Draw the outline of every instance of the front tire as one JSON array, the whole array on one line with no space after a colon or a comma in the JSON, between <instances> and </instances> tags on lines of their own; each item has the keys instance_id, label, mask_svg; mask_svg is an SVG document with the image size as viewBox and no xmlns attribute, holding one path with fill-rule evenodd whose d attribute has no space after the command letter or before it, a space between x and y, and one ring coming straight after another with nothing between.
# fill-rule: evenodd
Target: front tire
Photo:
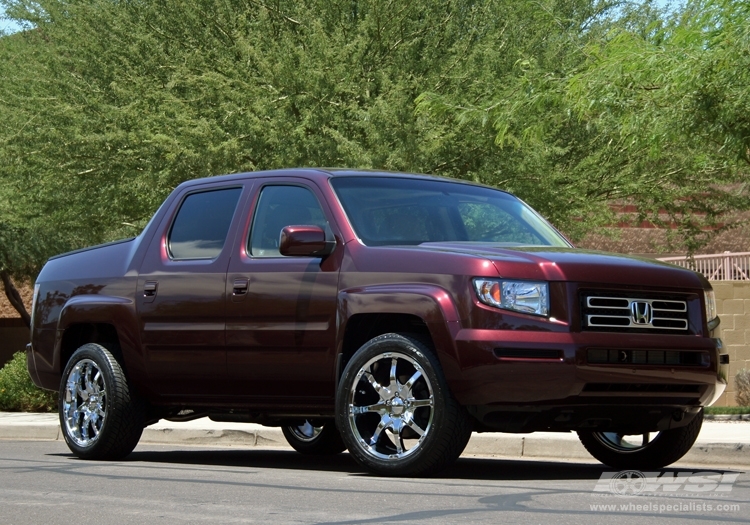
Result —
<instances>
[{"instance_id":1,"label":"front tire","mask_svg":"<svg viewBox=\"0 0 750 525\"><path fill-rule=\"evenodd\" d=\"M288 443L297 451L306 455L334 455L343 452L346 448L340 434L333 421L328 421L321 424L318 422L308 420L304 420L291 425L282 426L282 431Z\"/></svg>"},{"instance_id":2,"label":"front tire","mask_svg":"<svg viewBox=\"0 0 750 525\"><path fill-rule=\"evenodd\" d=\"M72 355L63 372L60 388L59 405L60 424L63 436L70 450L79 458L98 460L117 460L126 456L135 448L143 431L144 415L143 405L134 394L121 366L110 351L101 345L90 343L82 346Z\"/></svg>"},{"instance_id":3,"label":"front tire","mask_svg":"<svg viewBox=\"0 0 750 525\"><path fill-rule=\"evenodd\" d=\"M361 347L350 360L342 374L336 400L337 424L345 444L356 461L374 473L393 476L431 475L443 469L459 457L471 435L473 419L452 396L443 375L439 362L431 349L413 337L392 333L376 337Z\"/></svg>"},{"instance_id":4,"label":"front tire","mask_svg":"<svg viewBox=\"0 0 750 525\"><path fill-rule=\"evenodd\" d=\"M658 469L674 463L684 456L693 445L701 429L703 418L702 410L686 426L653 433L647 433L640 435L626 435L614 432L588 432L578 431L579 439L590 454L604 464L614 468L643 470L650 469Z\"/></svg>"}]
</instances>

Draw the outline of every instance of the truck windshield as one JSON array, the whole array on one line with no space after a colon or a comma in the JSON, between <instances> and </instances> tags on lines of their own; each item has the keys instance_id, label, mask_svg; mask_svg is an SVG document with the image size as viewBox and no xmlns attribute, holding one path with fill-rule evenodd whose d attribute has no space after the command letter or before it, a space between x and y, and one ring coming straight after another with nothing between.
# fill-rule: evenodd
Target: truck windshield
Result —
<instances>
[{"instance_id":1,"label":"truck windshield","mask_svg":"<svg viewBox=\"0 0 750 525\"><path fill-rule=\"evenodd\" d=\"M510 194L494 189L451 181L395 177L340 176L332 178L331 183L357 235L364 244L371 246L400 245L416 245L427 242L486 242L507 245L570 247L569 243L535 211Z\"/></svg>"}]
</instances>

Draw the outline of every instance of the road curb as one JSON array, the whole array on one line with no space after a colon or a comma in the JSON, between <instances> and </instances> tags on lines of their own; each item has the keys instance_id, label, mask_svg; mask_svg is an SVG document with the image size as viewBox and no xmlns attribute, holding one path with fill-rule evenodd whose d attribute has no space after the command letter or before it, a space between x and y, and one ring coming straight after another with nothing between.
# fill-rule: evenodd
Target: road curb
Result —
<instances>
[{"instance_id":1,"label":"road curb","mask_svg":"<svg viewBox=\"0 0 750 525\"><path fill-rule=\"evenodd\" d=\"M285 439L280 429L274 428L247 431L239 430L191 429L161 428L150 428L146 427L142 436L140 442L151 444L177 444L200 445L231 445L273 447L283 447L290 448Z\"/></svg>"},{"instance_id":2,"label":"road curb","mask_svg":"<svg viewBox=\"0 0 750 525\"><path fill-rule=\"evenodd\" d=\"M551 460L580 460L591 461L594 460L572 433L561 433L559 437L541 437L494 433L474 433L465 450L464 455ZM265 447L290 449L280 429L272 427L257 427L249 430L180 428L170 427L146 427L140 440L141 444L218 446ZM750 467L750 445L743 443L710 443L698 442L679 463L686 464L743 467ZM0 425L0 440L42 440L59 441L63 439L58 424L24 424Z\"/></svg>"},{"instance_id":3,"label":"road curb","mask_svg":"<svg viewBox=\"0 0 750 525\"><path fill-rule=\"evenodd\" d=\"M37 424L27 424L25 425L0 425L0 439L15 440L58 440L62 439L60 432L59 425Z\"/></svg>"}]
</instances>

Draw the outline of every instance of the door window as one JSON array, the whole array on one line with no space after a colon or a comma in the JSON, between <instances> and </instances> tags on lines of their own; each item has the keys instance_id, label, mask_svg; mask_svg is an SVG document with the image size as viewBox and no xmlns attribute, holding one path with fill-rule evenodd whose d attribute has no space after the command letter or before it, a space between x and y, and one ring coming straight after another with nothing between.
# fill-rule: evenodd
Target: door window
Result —
<instances>
[{"instance_id":1,"label":"door window","mask_svg":"<svg viewBox=\"0 0 750 525\"><path fill-rule=\"evenodd\" d=\"M327 222L321 206L314 195L309 189L298 186L280 186L267 186L262 189L256 210L250 235L249 248L250 253L256 257L280 257L279 244L281 231L284 227L294 225L317 225L327 231Z\"/></svg>"},{"instance_id":2,"label":"door window","mask_svg":"<svg viewBox=\"0 0 750 525\"><path fill-rule=\"evenodd\" d=\"M218 256L223 248L242 189L238 188L224 189L191 194L186 197L179 210L169 233L168 245L170 256L174 259L212 259Z\"/></svg>"}]
</instances>

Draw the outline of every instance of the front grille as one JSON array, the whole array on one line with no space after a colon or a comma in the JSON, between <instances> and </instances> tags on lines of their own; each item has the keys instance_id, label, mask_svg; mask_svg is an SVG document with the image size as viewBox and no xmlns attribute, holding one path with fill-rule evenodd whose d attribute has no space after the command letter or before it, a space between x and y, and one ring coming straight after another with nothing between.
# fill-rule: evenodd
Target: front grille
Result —
<instances>
[{"instance_id":1,"label":"front grille","mask_svg":"<svg viewBox=\"0 0 750 525\"><path fill-rule=\"evenodd\" d=\"M582 292L582 329L594 331L631 331L651 332L658 331L668 333L688 333L689 319L687 300L666 296L597 292Z\"/></svg>"}]
</instances>

